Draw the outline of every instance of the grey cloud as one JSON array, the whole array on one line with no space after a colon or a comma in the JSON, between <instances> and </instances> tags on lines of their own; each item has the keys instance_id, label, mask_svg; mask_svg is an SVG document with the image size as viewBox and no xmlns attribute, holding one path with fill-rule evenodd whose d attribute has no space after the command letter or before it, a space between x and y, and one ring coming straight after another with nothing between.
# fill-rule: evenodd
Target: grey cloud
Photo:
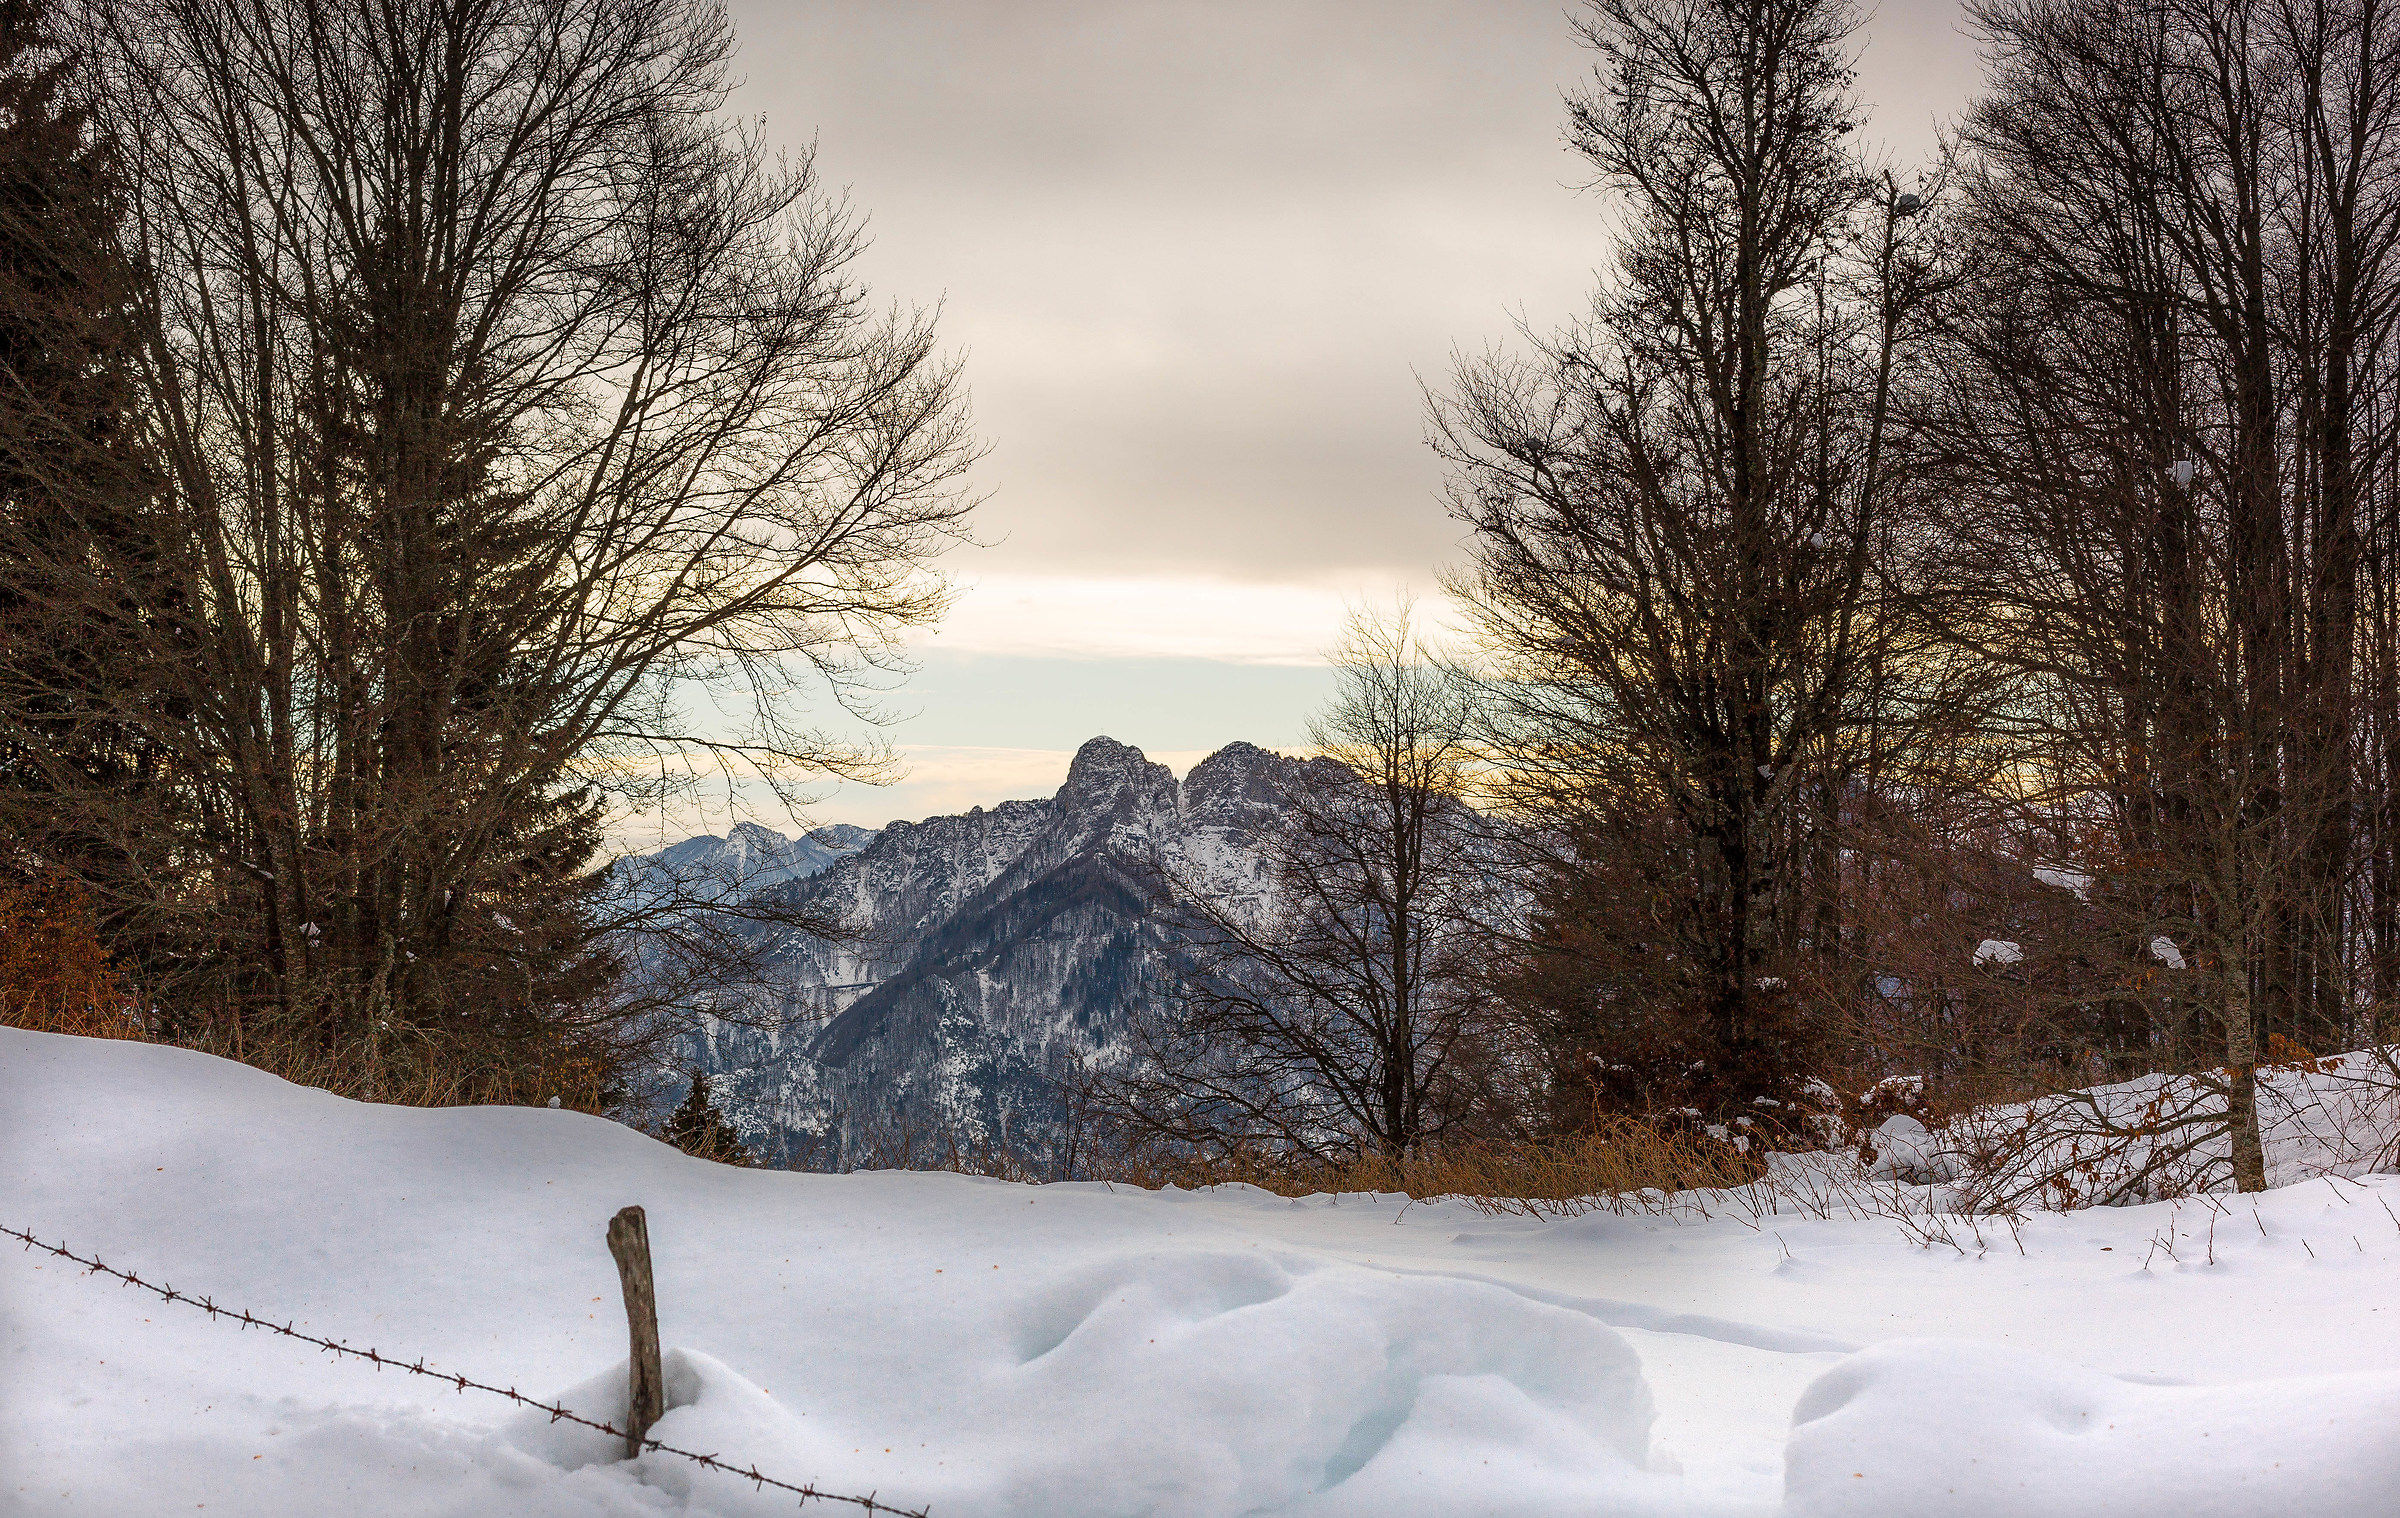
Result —
<instances>
[{"instance_id":1,"label":"grey cloud","mask_svg":"<svg viewBox=\"0 0 2400 1518\"><path fill-rule=\"evenodd\" d=\"M1109 4L1038 0L750 0L733 8L743 39L739 109L765 114L773 138L819 144L821 171L853 189L876 234L863 268L882 296L944 304L947 339L967 349L980 427L995 445L982 477L996 491L982 529L1006 541L961 566L1097 573L1197 572L1276 580L1431 570L1455 550L1418 412L1415 373L1439 380L1452 350L1507 338L1514 312L1546 327L1580 304L1605 247L1603 207L1567 189L1576 169L1560 145L1560 94L1588 68L1553 0L1278 0ZM1931 121L1964 103L1975 67L1950 0L1894 1L1869 23L1860 78L1880 136L1904 161L1929 145Z\"/></svg>"}]
</instances>

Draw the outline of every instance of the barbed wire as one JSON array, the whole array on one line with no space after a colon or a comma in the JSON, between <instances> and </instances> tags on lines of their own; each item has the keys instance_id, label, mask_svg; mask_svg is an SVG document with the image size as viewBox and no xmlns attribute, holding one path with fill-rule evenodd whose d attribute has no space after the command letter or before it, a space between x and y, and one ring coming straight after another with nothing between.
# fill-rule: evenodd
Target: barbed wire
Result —
<instances>
[{"instance_id":1,"label":"barbed wire","mask_svg":"<svg viewBox=\"0 0 2400 1518\"><path fill-rule=\"evenodd\" d=\"M72 1251L63 1243L50 1243L26 1231L0 1223L0 1235L17 1240L28 1250L36 1250L82 1265L88 1273L103 1274L177 1304L204 1311L213 1319L228 1319L243 1328L260 1328L336 1355L367 1361L378 1369L389 1367L449 1384L460 1393L471 1390L498 1396L549 1416L552 1421L567 1421L622 1440L627 1438L625 1430L507 1388L429 1367L422 1358L411 1362L296 1329L295 1322L279 1323L246 1310L220 1306L207 1296L180 1291ZM773 1488L796 1495L803 1504L812 1500L840 1503L893 1518L928 1518L926 1509L907 1509L879 1502L873 1493L861 1496L822 1491L809 1484L790 1483L764 1474L754 1466L743 1468L712 1454L703 1454L644 1438L643 1449L675 1457L752 1482L757 1489Z\"/></svg>"}]
</instances>

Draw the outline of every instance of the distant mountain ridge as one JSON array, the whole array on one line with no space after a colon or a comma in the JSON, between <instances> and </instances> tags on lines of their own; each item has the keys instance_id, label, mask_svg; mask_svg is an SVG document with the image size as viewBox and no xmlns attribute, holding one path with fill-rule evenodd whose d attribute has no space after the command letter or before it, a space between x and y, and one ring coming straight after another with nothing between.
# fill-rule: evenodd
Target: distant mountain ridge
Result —
<instances>
[{"instance_id":1,"label":"distant mountain ridge","mask_svg":"<svg viewBox=\"0 0 2400 1518\"><path fill-rule=\"evenodd\" d=\"M877 837L876 831L847 824L828 825L791 838L755 822L737 822L724 837L703 834L621 863L629 867L660 866L684 878L711 878L752 892L815 874L866 847Z\"/></svg>"},{"instance_id":2,"label":"distant mountain ridge","mask_svg":"<svg viewBox=\"0 0 2400 1518\"><path fill-rule=\"evenodd\" d=\"M746 1139L772 1157L858 1149L873 1124L887 1141L897 1131L1043 1150L1060 1127L1062 1077L1087 1056L1117 1044L1133 1019L1161 1003L1170 933L1159 912L1152 861L1226 900L1264 895L1261 839L1283 823L1282 790L1302 763L1238 742L1197 763L1182 780L1132 747L1103 737L1082 745L1057 795L885 827L857 850L818 870L761 885L760 899L848 924L843 942L762 923L758 945L769 965L765 1027L712 1019L689 1051Z\"/></svg>"}]
</instances>

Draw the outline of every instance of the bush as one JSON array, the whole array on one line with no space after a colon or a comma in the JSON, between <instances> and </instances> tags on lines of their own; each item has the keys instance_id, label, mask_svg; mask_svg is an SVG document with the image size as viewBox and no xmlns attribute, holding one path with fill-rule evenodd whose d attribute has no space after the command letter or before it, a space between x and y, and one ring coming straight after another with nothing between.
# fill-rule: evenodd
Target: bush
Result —
<instances>
[{"instance_id":1,"label":"bush","mask_svg":"<svg viewBox=\"0 0 2400 1518\"><path fill-rule=\"evenodd\" d=\"M135 999L128 994L98 937L95 918L85 888L63 872L53 872L29 882L0 885L0 1025L91 1037L133 1039L149 1038L151 1030Z\"/></svg>"}]
</instances>

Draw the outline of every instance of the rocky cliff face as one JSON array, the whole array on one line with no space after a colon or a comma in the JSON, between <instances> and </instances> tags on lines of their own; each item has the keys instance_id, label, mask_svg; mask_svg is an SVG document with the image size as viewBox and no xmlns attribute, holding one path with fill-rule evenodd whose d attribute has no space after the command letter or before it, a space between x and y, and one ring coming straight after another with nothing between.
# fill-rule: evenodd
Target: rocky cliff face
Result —
<instances>
[{"instance_id":1,"label":"rocky cliff face","mask_svg":"<svg viewBox=\"0 0 2400 1518\"><path fill-rule=\"evenodd\" d=\"M1278 786L1295 762L1237 743L1198 763L1182 781L1132 747L1099 737L1081 748L1057 796L888 827L858 851L815 874L766 886L780 903L837 916L853 930L839 943L792 929L765 929L777 1019L770 1028L714 1023L692 1051L713 1076L721 1104L755 1147L784 1159L891 1146L894 1140L997 1142L1040 1152L1054 1140L1061 1120L1059 1078L1087 1055L1110 1047L1166 991L1154 864L1221 897L1264 896L1258 838L1278 824Z\"/></svg>"}]
</instances>

